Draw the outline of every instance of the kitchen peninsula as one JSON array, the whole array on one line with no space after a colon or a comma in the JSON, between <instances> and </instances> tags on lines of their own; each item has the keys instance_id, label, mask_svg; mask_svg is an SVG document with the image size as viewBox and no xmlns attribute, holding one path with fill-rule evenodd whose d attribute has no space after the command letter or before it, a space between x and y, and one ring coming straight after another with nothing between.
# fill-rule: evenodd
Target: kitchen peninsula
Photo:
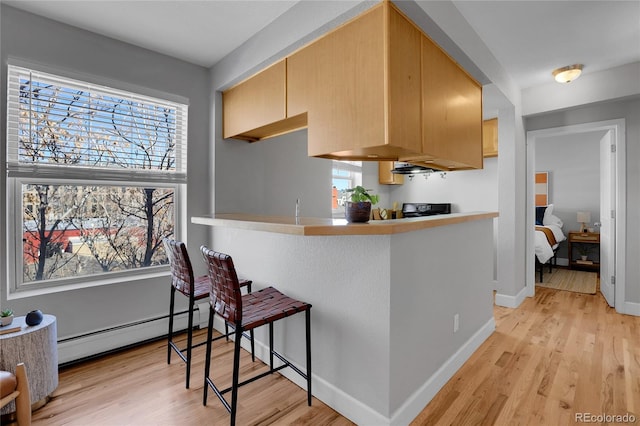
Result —
<instances>
[{"instance_id":1,"label":"kitchen peninsula","mask_svg":"<svg viewBox=\"0 0 640 426\"><path fill-rule=\"evenodd\" d=\"M212 248L232 256L239 274L251 278L257 288L273 285L290 296L313 304L312 333L313 392L315 396L358 424L408 424L471 354L494 330L492 290L493 268L493 220L498 213L475 212L354 224L341 220L230 214L192 217L192 223L211 226ZM290 358L304 367L304 322L292 317L275 336L283 339L274 343ZM267 342L266 331L258 329L257 342ZM257 351L260 359L268 359L266 351ZM286 374L292 381L299 382L295 376Z\"/></svg>"}]
</instances>

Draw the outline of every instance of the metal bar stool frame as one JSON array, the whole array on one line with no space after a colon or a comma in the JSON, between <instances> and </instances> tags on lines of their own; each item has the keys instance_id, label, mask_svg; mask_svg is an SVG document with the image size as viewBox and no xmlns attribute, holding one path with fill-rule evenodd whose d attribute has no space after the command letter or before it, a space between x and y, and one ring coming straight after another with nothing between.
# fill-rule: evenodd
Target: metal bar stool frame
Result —
<instances>
[{"instance_id":1,"label":"metal bar stool frame","mask_svg":"<svg viewBox=\"0 0 640 426\"><path fill-rule=\"evenodd\" d=\"M307 402L310 407L312 403L311 382L311 342L310 319L311 305L288 297L271 286L243 296L240 292L240 288L232 258L225 254L213 251L202 245L201 250L209 269L210 285L210 314L206 353L204 382L203 405L207 405L208 389L212 389L230 414L230 424L234 426L237 410L238 388L289 366L307 381ZM232 381L231 386L221 390L216 386L210 376L212 344L212 320L214 312L235 325L235 336ZM273 325L275 321L305 311L306 367L305 373L273 349ZM239 375L241 340L242 333L263 325L269 325L269 370L239 382ZM284 364L274 368L274 356ZM224 394L231 391L231 404L225 399Z\"/></svg>"},{"instance_id":2,"label":"metal bar stool frame","mask_svg":"<svg viewBox=\"0 0 640 426\"><path fill-rule=\"evenodd\" d=\"M209 275L194 277L193 269L186 246L183 242L165 238L163 242L171 270L171 287L169 321L167 340L167 364L171 364L171 355L173 350L186 364L186 389L190 387L190 381L192 350L208 342L204 341L193 345L193 316L196 301L207 298L209 294ZM173 329L175 310L175 296L177 291L189 298L187 340L186 348L180 348L173 340L174 333ZM252 330L249 335L243 335L251 341L252 360L255 360L254 341L254 335ZM225 321L225 334L214 338L213 340L224 338L228 339L233 332L229 332L229 323ZM248 292L251 292L252 280L240 280L240 287L246 287ZM210 318L210 324L214 318Z\"/></svg>"}]
</instances>

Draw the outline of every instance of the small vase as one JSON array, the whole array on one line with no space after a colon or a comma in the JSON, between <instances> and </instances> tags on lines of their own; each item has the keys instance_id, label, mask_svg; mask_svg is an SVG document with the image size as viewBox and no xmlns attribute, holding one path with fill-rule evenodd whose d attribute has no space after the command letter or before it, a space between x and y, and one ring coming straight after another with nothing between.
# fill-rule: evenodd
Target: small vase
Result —
<instances>
[{"instance_id":1,"label":"small vase","mask_svg":"<svg viewBox=\"0 0 640 426\"><path fill-rule=\"evenodd\" d=\"M371 212L371 202L352 202L348 201L346 204L345 215L347 221L351 223L365 223L369 221Z\"/></svg>"},{"instance_id":2,"label":"small vase","mask_svg":"<svg viewBox=\"0 0 640 426\"><path fill-rule=\"evenodd\" d=\"M27 325L32 326L38 325L42 322L43 318L43 313L39 310L33 310L26 315L25 321Z\"/></svg>"},{"instance_id":3,"label":"small vase","mask_svg":"<svg viewBox=\"0 0 640 426\"><path fill-rule=\"evenodd\" d=\"M581 260L586 261L588 257L587 255L581 255Z\"/></svg>"},{"instance_id":4,"label":"small vase","mask_svg":"<svg viewBox=\"0 0 640 426\"><path fill-rule=\"evenodd\" d=\"M11 324L14 318L14 315L9 315L11 316L1 317L0 318L0 326L6 326Z\"/></svg>"}]
</instances>

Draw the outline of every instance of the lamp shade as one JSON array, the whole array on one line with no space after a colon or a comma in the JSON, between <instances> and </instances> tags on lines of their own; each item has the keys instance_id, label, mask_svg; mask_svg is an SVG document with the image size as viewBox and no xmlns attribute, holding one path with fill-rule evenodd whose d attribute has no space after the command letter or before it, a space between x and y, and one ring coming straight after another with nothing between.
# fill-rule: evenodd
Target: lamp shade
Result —
<instances>
[{"instance_id":1,"label":"lamp shade","mask_svg":"<svg viewBox=\"0 0 640 426\"><path fill-rule=\"evenodd\" d=\"M588 223L591 221L591 217L590 212L577 212L577 222L580 223Z\"/></svg>"}]
</instances>

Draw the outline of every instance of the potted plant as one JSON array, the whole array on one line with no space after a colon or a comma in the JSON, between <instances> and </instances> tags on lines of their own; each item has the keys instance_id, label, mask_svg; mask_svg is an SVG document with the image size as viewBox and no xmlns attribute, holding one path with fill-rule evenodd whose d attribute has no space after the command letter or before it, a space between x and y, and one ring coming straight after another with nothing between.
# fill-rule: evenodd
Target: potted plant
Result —
<instances>
[{"instance_id":1,"label":"potted plant","mask_svg":"<svg viewBox=\"0 0 640 426\"><path fill-rule=\"evenodd\" d=\"M590 244L577 244L576 248L581 258L581 260L586 261L590 252L591 252L592 248Z\"/></svg>"},{"instance_id":2,"label":"potted plant","mask_svg":"<svg viewBox=\"0 0 640 426\"><path fill-rule=\"evenodd\" d=\"M356 186L355 188L351 188L346 190L350 195L350 201L346 201L345 215L348 222L356 222L365 223L369 221L371 212L371 206L375 204L379 201L379 196L377 195L370 194L368 190L361 186Z\"/></svg>"},{"instance_id":3,"label":"potted plant","mask_svg":"<svg viewBox=\"0 0 640 426\"><path fill-rule=\"evenodd\" d=\"M1 311L0 312L0 326L5 326L11 324L13 320L14 316L13 311L10 309L6 309Z\"/></svg>"}]
</instances>

